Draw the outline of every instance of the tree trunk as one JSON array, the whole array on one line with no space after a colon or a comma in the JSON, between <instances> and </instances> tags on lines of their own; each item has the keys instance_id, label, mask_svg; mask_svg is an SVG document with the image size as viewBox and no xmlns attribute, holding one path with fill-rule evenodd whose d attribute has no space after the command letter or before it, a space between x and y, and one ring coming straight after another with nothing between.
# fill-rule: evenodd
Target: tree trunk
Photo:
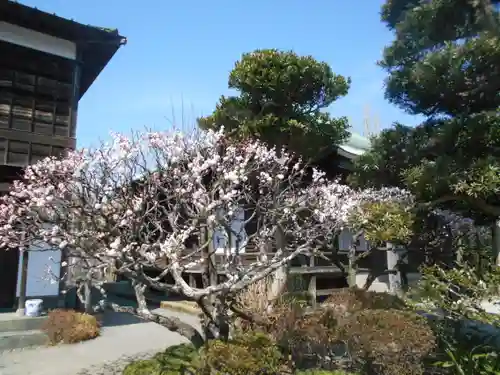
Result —
<instances>
[{"instance_id":1,"label":"tree trunk","mask_svg":"<svg viewBox=\"0 0 500 375\"><path fill-rule=\"evenodd\" d=\"M277 269L273 274L273 280L269 290L268 291L268 300L273 301L280 297L284 293L286 289L289 275L289 269L290 267L288 263L287 263ZM276 246L277 250L284 251L286 246L284 232L279 228L277 228L275 236Z\"/></svg>"},{"instance_id":2,"label":"tree trunk","mask_svg":"<svg viewBox=\"0 0 500 375\"><path fill-rule=\"evenodd\" d=\"M357 287L357 283L356 279L357 273L356 244L355 241L352 241L352 242L349 249L348 256L348 275L347 279L348 285L351 289Z\"/></svg>"},{"instance_id":3,"label":"tree trunk","mask_svg":"<svg viewBox=\"0 0 500 375\"><path fill-rule=\"evenodd\" d=\"M272 276L272 282L268 292L268 299L270 302L275 300L285 293L287 287L287 283L289 275L289 265L285 264L276 270Z\"/></svg>"},{"instance_id":4,"label":"tree trunk","mask_svg":"<svg viewBox=\"0 0 500 375\"><path fill-rule=\"evenodd\" d=\"M496 265L500 267L500 219L497 219L493 225L492 231L493 247L493 253L495 257L495 261Z\"/></svg>"},{"instance_id":5,"label":"tree trunk","mask_svg":"<svg viewBox=\"0 0 500 375\"><path fill-rule=\"evenodd\" d=\"M179 318L166 317L162 315L154 314L149 310L144 293L147 286L133 280L132 283L137 301L138 306L137 308L131 307L125 307L114 304L107 303L103 308L109 308L114 311L131 313L145 320L154 322L174 332L176 332L188 339L196 348L201 348L205 343L205 339L196 328L187 323L182 322Z\"/></svg>"}]
</instances>

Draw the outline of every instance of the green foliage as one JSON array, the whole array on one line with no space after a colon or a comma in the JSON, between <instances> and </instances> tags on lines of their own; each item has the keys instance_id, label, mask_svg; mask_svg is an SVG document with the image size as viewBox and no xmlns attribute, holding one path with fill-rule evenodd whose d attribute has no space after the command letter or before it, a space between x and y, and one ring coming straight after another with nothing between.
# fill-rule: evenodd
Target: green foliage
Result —
<instances>
[{"instance_id":1,"label":"green foliage","mask_svg":"<svg viewBox=\"0 0 500 375\"><path fill-rule=\"evenodd\" d=\"M453 374L462 375L500 375L500 357L497 350L484 346L477 346L469 350L464 350L450 343L446 342L445 353L446 356L444 360L436 362L434 365L437 367L451 370Z\"/></svg>"},{"instance_id":2,"label":"green foliage","mask_svg":"<svg viewBox=\"0 0 500 375\"><path fill-rule=\"evenodd\" d=\"M271 338L266 334L259 332L247 332L247 333L236 335L234 338L227 342L216 340L209 341L203 351L200 360L201 371L205 370L216 371L221 374L248 375L273 375L279 373L284 364L283 357Z\"/></svg>"},{"instance_id":3,"label":"green foliage","mask_svg":"<svg viewBox=\"0 0 500 375\"><path fill-rule=\"evenodd\" d=\"M412 207L407 205L396 202L374 202L364 204L355 211L350 219L352 227L358 230L363 230L364 236L370 242L375 245L388 242L399 243L407 243L410 239L413 233L414 215L411 210Z\"/></svg>"},{"instance_id":4,"label":"green foliage","mask_svg":"<svg viewBox=\"0 0 500 375\"><path fill-rule=\"evenodd\" d=\"M48 337L51 345L61 344L59 343L69 344L76 343L96 338L100 335L100 324L94 316L84 313L77 312L73 310L56 309L49 312L47 321L43 325L42 329Z\"/></svg>"},{"instance_id":5,"label":"green foliage","mask_svg":"<svg viewBox=\"0 0 500 375\"><path fill-rule=\"evenodd\" d=\"M348 120L344 118L331 118L328 113L322 111L339 98L347 94L350 84L350 79L333 73L328 64L316 60L310 56L299 56L291 51L281 51L274 49L264 49L244 54L236 64L229 77L228 87L239 91L239 96L221 97L212 115L198 120L199 127L206 129L218 129L222 127L231 136L241 138L256 137L274 146L296 152L306 158L319 157L321 152L331 152L334 146L347 138Z\"/></svg>"},{"instance_id":6,"label":"green foliage","mask_svg":"<svg viewBox=\"0 0 500 375\"><path fill-rule=\"evenodd\" d=\"M487 375L496 375L500 373L500 362L496 354L499 345L498 334L500 327L500 320L497 315L486 312L484 304L491 299L495 300L498 295L500 279L500 268L494 265L491 248L470 247L463 243L460 249L460 260L448 268L436 264L421 268L422 278L414 290L416 298L415 308L430 314L439 314L439 319L433 319L434 328L438 336L440 358L434 365L447 371L451 374L464 375L480 374Z\"/></svg>"},{"instance_id":7,"label":"green foliage","mask_svg":"<svg viewBox=\"0 0 500 375\"><path fill-rule=\"evenodd\" d=\"M199 355L193 345L187 344L180 344L182 345L171 346L164 351L157 354L152 358L148 360L142 360L133 362L126 366L122 375L178 375L187 370L196 371L196 369L193 365Z\"/></svg>"},{"instance_id":8,"label":"green foliage","mask_svg":"<svg viewBox=\"0 0 500 375\"><path fill-rule=\"evenodd\" d=\"M398 123L395 123L392 128L382 130L378 136L372 138L370 150L355 160L353 173L348 176L348 181L351 186L363 188L368 187L379 188L385 186L405 187L403 183L403 174L405 170L420 163L424 155L423 150L429 138L432 129L422 126L416 128L408 127Z\"/></svg>"},{"instance_id":9,"label":"green foliage","mask_svg":"<svg viewBox=\"0 0 500 375\"><path fill-rule=\"evenodd\" d=\"M357 161L356 171L350 182L358 186L391 185L405 187L415 194L417 201L460 212L486 223L491 222L500 215L500 126L498 86L500 82L500 40L497 1L443 0L419 1L387 0L382 10L382 19L395 34L395 39L385 50L380 65L387 71L386 96L391 102L411 113L427 116L428 120L414 129L397 126L384 132L374 140L372 150Z\"/></svg>"},{"instance_id":10,"label":"green foliage","mask_svg":"<svg viewBox=\"0 0 500 375\"><path fill-rule=\"evenodd\" d=\"M396 31L396 37L392 44L385 49L381 65L389 72L386 94L389 100L413 113L429 116L443 114L454 116L463 114L477 113L486 109L496 109L500 103L495 86L500 80L500 72L496 69L500 56L500 45L497 39L498 25L491 30L489 25L477 14L485 10L489 11L497 18L499 12L491 7L492 1L448 0L434 0L426 2L406 1L392 0L388 0L384 8L383 19L390 28Z\"/></svg>"},{"instance_id":11,"label":"green foliage","mask_svg":"<svg viewBox=\"0 0 500 375\"><path fill-rule=\"evenodd\" d=\"M465 319L469 319L489 324L494 324L500 326L500 321L497 316L485 312L480 303L488 300L493 296L498 295L498 290L500 283L500 268L490 263L488 269L482 268L480 272L468 263L463 263L449 269L444 269L437 265L422 268L422 278L416 288L419 294L422 298L423 306L430 305L426 308L431 311L436 308L446 312L448 317L457 321Z\"/></svg>"}]
</instances>

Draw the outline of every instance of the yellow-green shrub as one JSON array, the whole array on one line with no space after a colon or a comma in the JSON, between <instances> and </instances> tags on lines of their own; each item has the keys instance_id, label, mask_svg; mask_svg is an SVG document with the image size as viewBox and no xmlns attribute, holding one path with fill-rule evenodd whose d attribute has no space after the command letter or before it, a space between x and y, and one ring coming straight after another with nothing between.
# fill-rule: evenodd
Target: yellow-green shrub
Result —
<instances>
[{"instance_id":1,"label":"yellow-green shrub","mask_svg":"<svg viewBox=\"0 0 500 375\"><path fill-rule=\"evenodd\" d=\"M192 344L182 344L167 348L165 351L156 354L153 358L146 360L141 360L133 362L126 366L123 372L123 375L178 375L183 373L183 371L190 370L191 372L196 374L195 363L198 357L198 353Z\"/></svg>"},{"instance_id":2,"label":"yellow-green shrub","mask_svg":"<svg viewBox=\"0 0 500 375\"><path fill-rule=\"evenodd\" d=\"M201 370L217 371L215 373L237 375L272 375L279 374L284 362L282 355L272 339L267 335L261 332L247 332L236 336L227 342L217 340L209 341L206 346L202 351L200 362Z\"/></svg>"}]
</instances>

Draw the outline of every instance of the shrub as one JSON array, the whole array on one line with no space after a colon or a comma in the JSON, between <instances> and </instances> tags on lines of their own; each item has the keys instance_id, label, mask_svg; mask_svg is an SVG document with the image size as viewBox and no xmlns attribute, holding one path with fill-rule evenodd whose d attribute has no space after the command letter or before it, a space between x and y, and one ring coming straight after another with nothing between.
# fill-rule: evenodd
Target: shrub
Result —
<instances>
[{"instance_id":1,"label":"shrub","mask_svg":"<svg viewBox=\"0 0 500 375\"><path fill-rule=\"evenodd\" d=\"M100 324L94 316L72 310L55 309L49 312L47 320L42 328L43 331L47 334L50 344L55 345L61 343L69 344L89 340L98 337L100 333Z\"/></svg>"},{"instance_id":2,"label":"shrub","mask_svg":"<svg viewBox=\"0 0 500 375\"><path fill-rule=\"evenodd\" d=\"M268 277L250 285L238 294L237 299L238 304L250 312L266 319L273 325L276 318L289 310L295 306L302 308L311 305L311 297L309 293L301 291L288 292L286 291L281 295L276 297L271 295L272 277ZM235 316L234 327L239 331L248 332L262 328L245 319ZM297 279L293 284L298 284ZM276 299L272 300L273 296Z\"/></svg>"},{"instance_id":3,"label":"shrub","mask_svg":"<svg viewBox=\"0 0 500 375\"><path fill-rule=\"evenodd\" d=\"M269 304L269 300L271 296L270 292L272 284L272 277L267 277L256 282L250 285L239 293L237 297L238 303L253 312L258 313L264 313L267 311Z\"/></svg>"},{"instance_id":4,"label":"shrub","mask_svg":"<svg viewBox=\"0 0 500 375\"><path fill-rule=\"evenodd\" d=\"M199 354L192 344L182 344L167 348L164 352L157 353L154 357L148 360L142 360L133 362L126 366L123 372L123 375L178 375L189 370L196 374L196 370L194 364Z\"/></svg>"},{"instance_id":5,"label":"shrub","mask_svg":"<svg viewBox=\"0 0 500 375\"><path fill-rule=\"evenodd\" d=\"M209 341L203 350L200 360L200 364L201 370L208 371L217 371L215 373L237 375L272 375L279 374L284 365L284 360L278 348L269 336L260 332L248 332L236 336L231 340L225 342L218 340Z\"/></svg>"},{"instance_id":6,"label":"shrub","mask_svg":"<svg viewBox=\"0 0 500 375\"><path fill-rule=\"evenodd\" d=\"M342 356L344 350L341 348L345 345L340 345L340 354L336 330L338 323L337 317L328 309L318 309L310 312L295 305L291 305L288 310L278 311L272 326L271 333L283 353L291 358L295 368L303 369L320 367L329 369L332 364L332 360Z\"/></svg>"},{"instance_id":7,"label":"shrub","mask_svg":"<svg viewBox=\"0 0 500 375\"><path fill-rule=\"evenodd\" d=\"M357 364L370 369L370 374L399 375L418 375L423 373L425 359L432 353L436 346L436 337L425 319L410 311L386 310L364 310L356 313L345 319L338 328L338 338L348 343L350 353Z\"/></svg>"},{"instance_id":8,"label":"shrub","mask_svg":"<svg viewBox=\"0 0 500 375\"><path fill-rule=\"evenodd\" d=\"M500 375L500 356L497 350L484 346L480 346L476 347L471 350L462 350L461 348L449 345L445 350L445 356L442 361L435 362L434 365L438 368L453 369L453 372L461 375Z\"/></svg>"},{"instance_id":9,"label":"shrub","mask_svg":"<svg viewBox=\"0 0 500 375\"><path fill-rule=\"evenodd\" d=\"M323 304L324 307L330 307L342 315L348 314L368 309L390 309L403 310L407 308L405 302L397 296L386 293L382 293L356 288L343 288L332 293Z\"/></svg>"}]
</instances>

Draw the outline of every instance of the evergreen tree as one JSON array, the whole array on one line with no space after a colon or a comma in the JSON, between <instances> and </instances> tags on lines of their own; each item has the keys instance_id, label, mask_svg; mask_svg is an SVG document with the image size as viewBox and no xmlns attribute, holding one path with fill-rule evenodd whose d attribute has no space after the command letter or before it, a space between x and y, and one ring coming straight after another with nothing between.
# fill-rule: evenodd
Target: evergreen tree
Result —
<instances>
[{"instance_id":1,"label":"evergreen tree","mask_svg":"<svg viewBox=\"0 0 500 375\"><path fill-rule=\"evenodd\" d=\"M474 0L388 0L382 10L382 19L395 36L394 42L385 48L381 66L387 71L386 98L408 112L427 116L427 121L413 129L399 125L384 131L374 141L372 150L357 161L357 169L351 180L357 185L376 185L393 184L409 188L421 202L433 207L449 208L486 223L492 223L500 217L500 32L498 1Z\"/></svg>"},{"instance_id":2,"label":"evergreen tree","mask_svg":"<svg viewBox=\"0 0 500 375\"><path fill-rule=\"evenodd\" d=\"M222 127L231 136L237 138L254 137L279 148L283 147L302 156L307 160L315 160L330 152L347 138L349 125L347 118L333 118L324 110L336 100L347 94L350 84L350 79L333 73L328 63L318 61L310 56L299 56L291 51L281 51L273 49L266 49L244 54L231 71L228 84L229 88L237 90L239 95L227 97L222 96L212 115L198 120L198 125L204 129L218 129Z\"/></svg>"}]
</instances>

